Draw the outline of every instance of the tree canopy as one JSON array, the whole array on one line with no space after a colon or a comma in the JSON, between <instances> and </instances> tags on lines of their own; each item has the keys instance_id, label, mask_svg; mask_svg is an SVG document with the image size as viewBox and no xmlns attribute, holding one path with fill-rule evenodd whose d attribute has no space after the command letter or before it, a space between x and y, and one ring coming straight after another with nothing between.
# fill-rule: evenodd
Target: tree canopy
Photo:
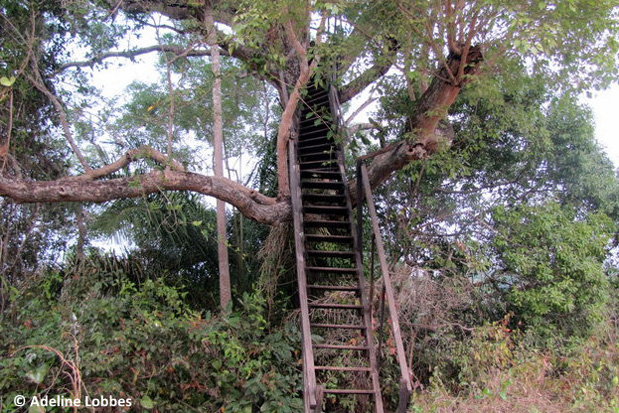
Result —
<instances>
[{"instance_id":1,"label":"tree canopy","mask_svg":"<svg viewBox=\"0 0 619 413\"><path fill-rule=\"evenodd\" d=\"M482 97L496 96L502 88L516 94L524 87L512 76L527 71L542 85L553 85L553 94L572 94L606 85L617 77L617 7L613 1L593 2L589 1L547 2L460 1L298 2L156 1L76 2L4 2L0 7L3 22L2 43L4 171L0 183L0 193L19 202L99 202L140 196L163 190L186 190L210 195L234 205L248 218L271 224L289 219L286 148L298 122L295 112L310 76L336 82L342 105L369 88L385 94L397 91L401 97L396 108L384 98L380 99L391 116L376 120L375 127L388 132L380 141L383 148L369 166L372 185L376 187L412 161L426 159L440 149L450 146L454 138L440 126L464 88ZM259 127L256 116L269 110L247 92L264 87L278 95L281 114L276 130L277 197L259 193L258 188L200 172L189 155L192 140L210 141L211 130L205 113L210 104L201 90L209 85L209 45L205 16L212 12L215 20L216 42L230 69L230 82L249 84L249 88L223 88L241 111L246 107L254 114L235 111L235 116L244 116L245 126L234 129L232 117L226 123L230 142ZM161 70L169 75L144 96L148 100L141 102L136 88L133 101L122 107L106 105L100 120L94 120L89 111L101 108L88 82L88 71L105 67L111 57L132 59L144 53L159 53ZM59 155L68 166L64 173L46 178L23 176L29 165L19 156L28 141L41 145L50 140L72 152ZM149 27L153 45L128 48L122 39ZM138 111L134 126L121 122L131 105ZM362 144L354 135L351 143ZM123 167L129 174L118 176Z\"/></svg>"}]
</instances>

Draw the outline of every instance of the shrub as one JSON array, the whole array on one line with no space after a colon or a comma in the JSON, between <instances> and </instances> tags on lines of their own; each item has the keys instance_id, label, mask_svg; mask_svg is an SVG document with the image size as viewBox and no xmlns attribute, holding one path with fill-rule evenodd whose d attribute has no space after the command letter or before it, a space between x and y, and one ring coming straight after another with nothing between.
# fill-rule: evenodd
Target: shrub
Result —
<instances>
[{"instance_id":1,"label":"shrub","mask_svg":"<svg viewBox=\"0 0 619 413\"><path fill-rule=\"evenodd\" d=\"M4 396L3 405L13 411L13 396L58 395L65 397L110 395L116 398L132 398L133 410L227 412L296 412L302 410L300 356L294 345L300 342L298 330L290 325L269 331L264 316L264 302L259 296L245 294L237 312L222 316L192 312L183 304L184 291L166 285L160 280L148 280L138 286L121 277L110 283L103 280L77 278L65 283L60 294L57 289L58 273L48 273L13 297L11 306L0 318L3 334L0 338L0 349L6 356L0 362L0 391Z\"/></svg>"}]
</instances>

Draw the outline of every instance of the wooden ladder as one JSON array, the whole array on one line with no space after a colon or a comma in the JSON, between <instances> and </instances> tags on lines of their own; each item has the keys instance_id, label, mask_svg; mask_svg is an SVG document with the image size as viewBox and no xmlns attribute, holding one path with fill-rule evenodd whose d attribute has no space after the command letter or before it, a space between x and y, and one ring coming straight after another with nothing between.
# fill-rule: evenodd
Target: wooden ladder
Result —
<instances>
[{"instance_id":1,"label":"wooden ladder","mask_svg":"<svg viewBox=\"0 0 619 413\"><path fill-rule=\"evenodd\" d=\"M333 139L334 127L328 89L311 86L302 109L298 141L292 143L290 151L291 167L291 192L294 218L298 281L303 335L304 389L305 412L320 412L328 408L327 398L337 404L339 399L345 397L365 398L364 403L373 405L373 412L380 413L384 411L379 380L376 351L373 341L370 308L365 292L365 279L352 218L352 208L339 147Z\"/></svg>"}]
</instances>

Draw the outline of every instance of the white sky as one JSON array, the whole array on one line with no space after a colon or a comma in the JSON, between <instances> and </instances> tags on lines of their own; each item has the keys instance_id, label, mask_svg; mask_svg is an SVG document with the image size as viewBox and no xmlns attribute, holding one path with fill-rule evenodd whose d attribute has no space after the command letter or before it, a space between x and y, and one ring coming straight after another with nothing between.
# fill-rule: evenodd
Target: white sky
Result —
<instances>
[{"instance_id":1,"label":"white sky","mask_svg":"<svg viewBox=\"0 0 619 413\"><path fill-rule=\"evenodd\" d=\"M591 99L584 100L592 107L595 117L596 137L598 141L605 149L609 157L613 162L616 168L619 168L619 129L618 125L619 117L619 85L615 84L612 87L604 91L595 93Z\"/></svg>"}]
</instances>

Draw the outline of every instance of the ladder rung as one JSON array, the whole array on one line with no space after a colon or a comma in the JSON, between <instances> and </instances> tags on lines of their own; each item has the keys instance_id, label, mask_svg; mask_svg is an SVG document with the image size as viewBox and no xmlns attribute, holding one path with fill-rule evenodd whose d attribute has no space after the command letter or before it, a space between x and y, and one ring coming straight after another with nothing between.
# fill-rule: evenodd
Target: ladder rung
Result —
<instances>
[{"instance_id":1,"label":"ladder rung","mask_svg":"<svg viewBox=\"0 0 619 413\"><path fill-rule=\"evenodd\" d=\"M328 95L329 97L328 91L324 90L320 90L320 91L311 94L308 99L302 101L304 105L302 110L306 111L311 110L306 106L311 106L317 102L324 102L328 103L329 101Z\"/></svg>"},{"instance_id":2,"label":"ladder rung","mask_svg":"<svg viewBox=\"0 0 619 413\"><path fill-rule=\"evenodd\" d=\"M341 172L337 171L332 171L316 170L306 169L301 172L301 178L320 179L333 179L342 180Z\"/></svg>"},{"instance_id":3,"label":"ladder rung","mask_svg":"<svg viewBox=\"0 0 619 413\"><path fill-rule=\"evenodd\" d=\"M339 394L375 394L375 391L371 389L324 389L323 391L324 393Z\"/></svg>"},{"instance_id":4,"label":"ladder rung","mask_svg":"<svg viewBox=\"0 0 619 413\"><path fill-rule=\"evenodd\" d=\"M301 140L306 141L312 139L326 139L321 143L327 148L333 148L332 142L327 139L330 129L322 123L317 125L308 125L304 126L302 130L300 130L299 135ZM299 148L304 150L308 147L305 145Z\"/></svg>"},{"instance_id":5,"label":"ladder rung","mask_svg":"<svg viewBox=\"0 0 619 413\"><path fill-rule=\"evenodd\" d=\"M315 162L309 162L301 168L301 172L305 171L306 170L321 170L327 172L339 172L339 164L335 162L331 163L327 165L310 165L314 163Z\"/></svg>"},{"instance_id":6,"label":"ladder rung","mask_svg":"<svg viewBox=\"0 0 619 413\"><path fill-rule=\"evenodd\" d=\"M354 367L334 366L315 366L315 370L336 371L361 372L370 372L373 370L369 367Z\"/></svg>"},{"instance_id":7,"label":"ladder rung","mask_svg":"<svg viewBox=\"0 0 619 413\"><path fill-rule=\"evenodd\" d=\"M314 152L304 153L299 155L300 158L307 158L311 157L313 158L322 159L326 156L329 159L335 159L337 158L337 154L334 150L326 149L325 150L321 150Z\"/></svg>"},{"instance_id":8,"label":"ladder rung","mask_svg":"<svg viewBox=\"0 0 619 413\"><path fill-rule=\"evenodd\" d=\"M337 165L337 159L332 159L330 160L307 161L301 162L300 161L300 165L301 169L314 169L317 167L328 167L335 168ZM302 183L303 185L303 180Z\"/></svg>"},{"instance_id":9,"label":"ladder rung","mask_svg":"<svg viewBox=\"0 0 619 413\"><path fill-rule=\"evenodd\" d=\"M325 136L312 138L309 139L307 138L304 139L301 134L300 137L298 141L298 147L300 148L304 148L308 146L312 146L322 142L327 145L331 145L333 141Z\"/></svg>"},{"instance_id":10,"label":"ladder rung","mask_svg":"<svg viewBox=\"0 0 619 413\"><path fill-rule=\"evenodd\" d=\"M311 146L304 146L303 148L299 148L299 153L301 156L306 153L325 152L323 151L332 152L336 150L336 149L333 145L327 142L326 143L313 145Z\"/></svg>"},{"instance_id":11,"label":"ladder rung","mask_svg":"<svg viewBox=\"0 0 619 413\"><path fill-rule=\"evenodd\" d=\"M331 251L311 250L307 251L308 256L317 257L340 258L352 258L356 255L354 251Z\"/></svg>"},{"instance_id":12,"label":"ladder rung","mask_svg":"<svg viewBox=\"0 0 619 413\"><path fill-rule=\"evenodd\" d=\"M342 285L318 285L312 284L314 285L307 285L308 289L320 290L333 291L358 291L361 289L360 288L356 286Z\"/></svg>"},{"instance_id":13,"label":"ladder rung","mask_svg":"<svg viewBox=\"0 0 619 413\"><path fill-rule=\"evenodd\" d=\"M306 119L305 118L309 112L314 116L311 117L317 117L321 110L320 109L322 106L329 110L329 101L328 94L324 95L320 94L321 95L315 95L311 96L310 100L303 101L303 108L301 112L302 114L302 119Z\"/></svg>"},{"instance_id":14,"label":"ladder rung","mask_svg":"<svg viewBox=\"0 0 619 413\"><path fill-rule=\"evenodd\" d=\"M328 235L310 234L306 234L306 241L317 242L341 243L345 244L348 243L352 243L354 237L343 235Z\"/></svg>"},{"instance_id":15,"label":"ladder rung","mask_svg":"<svg viewBox=\"0 0 619 413\"><path fill-rule=\"evenodd\" d=\"M316 114L312 112L312 116L308 117L303 116L300 122L301 127L302 126L311 125L315 125L316 120L317 120L321 121L318 123L326 126L332 123L325 118L322 118Z\"/></svg>"},{"instance_id":16,"label":"ladder rung","mask_svg":"<svg viewBox=\"0 0 619 413\"><path fill-rule=\"evenodd\" d=\"M340 350L361 351L365 351L369 350L369 347L365 346L351 346L343 345L323 344L316 344L312 346L317 349L329 349Z\"/></svg>"},{"instance_id":17,"label":"ladder rung","mask_svg":"<svg viewBox=\"0 0 619 413\"><path fill-rule=\"evenodd\" d=\"M334 228L350 228L350 221L325 220L305 220L303 226L317 228L315 227Z\"/></svg>"},{"instance_id":18,"label":"ladder rung","mask_svg":"<svg viewBox=\"0 0 619 413\"><path fill-rule=\"evenodd\" d=\"M318 181L304 180L300 182L303 187L315 188L326 189L338 189L343 187L344 186L343 182L339 181L332 182L332 181L327 182L323 181Z\"/></svg>"},{"instance_id":19,"label":"ladder rung","mask_svg":"<svg viewBox=\"0 0 619 413\"><path fill-rule=\"evenodd\" d=\"M309 307L315 308L332 309L351 309L349 310L363 309L363 305L347 304L342 304L322 303L308 303Z\"/></svg>"},{"instance_id":20,"label":"ladder rung","mask_svg":"<svg viewBox=\"0 0 619 413\"><path fill-rule=\"evenodd\" d=\"M309 266L305 268L309 272L331 273L336 274L357 274L357 268L353 268L331 267L323 267Z\"/></svg>"},{"instance_id":21,"label":"ladder rung","mask_svg":"<svg viewBox=\"0 0 619 413\"><path fill-rule=\"evenodd\" d=\"M348 213L348 209L347 206L342 206L320 205L307 205L303 207L303 213L320 214L327 214L344 215Z\"/></svg>"},{"instance_id":22,"label":"ladder rung","mask_svg":"<svg viewBox=\"0 0 619 413\"><path fill-rule=\"evenodd\" d=\"M305 202L317 204L338 205L346 204L346 198L344 194L338 195L333 195L311 194L303 194L302 202Z\"/></svg>"},{"instance_id":23,"label":"ladder rung","mask_svg":"<svg viewBox=\"0 0 619 413\"><path fill-rule=\"evenodd\" d=\"M362 325L346 324L333 324L321 323L317 323L315 324L311 324L312 329L313 328L332 328L343 329L362 330L366 330L367 328L368 327Z\"/></svg>"}]
</instances>

